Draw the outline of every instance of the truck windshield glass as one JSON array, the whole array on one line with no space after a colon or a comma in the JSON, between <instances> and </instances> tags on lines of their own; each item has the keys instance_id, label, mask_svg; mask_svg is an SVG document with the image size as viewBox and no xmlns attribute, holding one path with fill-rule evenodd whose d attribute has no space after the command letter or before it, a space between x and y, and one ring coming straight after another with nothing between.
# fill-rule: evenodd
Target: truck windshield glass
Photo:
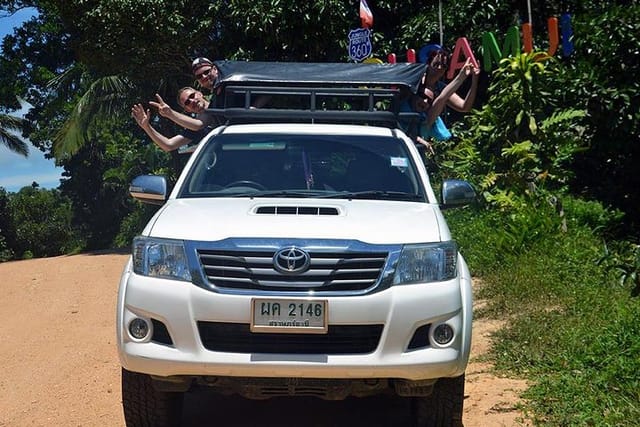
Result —
<instances>
[{"instance_id":1,"label":"truck windshield glass","mask_svg":"<svg viewBox=\"0 0 640 427\"><path fill-rule=\"evenodd\" d=\"M200 153L180 192L180 197L302 197L365 198L385 200L403 200L420 201L425 199L413 164L402 141L393 137L373 136L251 134L235 135L223 134L214 137Z\"/></svg>"}]
</instances>

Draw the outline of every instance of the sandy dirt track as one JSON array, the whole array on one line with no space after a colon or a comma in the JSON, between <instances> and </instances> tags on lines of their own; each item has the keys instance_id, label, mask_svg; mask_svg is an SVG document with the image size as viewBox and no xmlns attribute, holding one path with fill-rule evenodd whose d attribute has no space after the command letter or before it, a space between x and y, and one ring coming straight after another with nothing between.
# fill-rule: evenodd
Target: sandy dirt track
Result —
<instances>
[{"instance_id":1,"label":"sandy dirt track","mask_svg":"<svg viewBox=\"0 0 640 427\"><path fill-rule=\"evenodd\" d=\"M115 306L119 277L128 255L117 253L96 253L3 263L0 264L0 315L0 359L2 363L0 379L0 427L40 426L107 427L124 425L121 406L120 371L115 342ZM359 399L342 402L326 402L316 399L308 400L278 399L258 402L226 397L216 397L201 393L187 396L183 424L189 426L256 426L284 424L283 413L301 422L288 421L292 425L311 426L404 425L402 402L389 403L382 399ZM524 426L516 407L518 394L526 385L523 381L496 377L490 374L490 365L477 360L489 347L491 333L500 326L499 322L475 320L472 359L467 371L464 427Z\"/></svg>"}]
</instances>

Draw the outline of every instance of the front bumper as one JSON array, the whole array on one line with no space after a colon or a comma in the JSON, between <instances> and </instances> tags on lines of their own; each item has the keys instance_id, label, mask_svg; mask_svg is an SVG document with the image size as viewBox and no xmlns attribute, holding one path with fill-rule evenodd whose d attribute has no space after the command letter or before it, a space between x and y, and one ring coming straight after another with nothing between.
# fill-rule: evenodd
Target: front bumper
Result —
<instances>
[{"instance_id":1,"label":"front bumper","mask_svg":"<svg viewBox=\"0 0 640 427\"><path fill-rule=\"evenodd\" d=\"M200 338L197 322L220 322L234 324L250 324L251 297L244 295L229 295L216 293L188 283L145 277L134 274L129 261L121 278L117 312L117 337L120 360L125 369L161 377L181 376L284 377L349 379L382 378L396 378L414 381L461 375L465 370L470 351L472 310L471 279L465 261L459 256L457 279L444 282L396 286L371 295L328 298L328 325L384 325L375 351L361 354L238 353L206 350ZM171 345L145 340L139 341L132 338L127 329L129 322L136 317L153 319L165 325L171 340ZM410 343L417 330L426 325L434 326L446 322L453 330L455 335L452 341L444 346L437 345L430 335L429 345L410 349Z\"/></svg>"}]
</instances>

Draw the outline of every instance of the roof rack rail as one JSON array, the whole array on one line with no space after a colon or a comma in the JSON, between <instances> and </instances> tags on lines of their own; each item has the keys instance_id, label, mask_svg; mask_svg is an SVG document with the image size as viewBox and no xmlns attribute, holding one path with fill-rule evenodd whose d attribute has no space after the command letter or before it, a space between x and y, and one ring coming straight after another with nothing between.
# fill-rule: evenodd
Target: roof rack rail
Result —
<instances>
[{"instance_id":1,"label":"roof rack rail","mask_svg":"<svg viewBox=\"0 0 640 427\"><path fill-rule=\"evenodd\" d=\"M240 95L244 96L244 107L248 109L251 105L251 100L253 96L295 96L301 99L308 98L308 110L316 110L322 107L322 100L329 98L344 98L344 101L366 101L365 107L367 111L373 111L377 110L376 103L386 100L393 104L394 110L397 110L397 104L400 93L398 89L370 87L330 87L316 86L310 87L304 86L289 86L285 87L277 86L234 86L225 87L225 103L224 107L233 107L233 105L229 105L229 101Z\"/></svg>"},{"instance_id":2,"label":"roof rack rail","mask_svg":"<svg viewBox=\"0 0 640 427\"><path fill-rule=\"evenodd\" d=\"M207 114L215 115L228 124L237 123L261 123L278 121L324 123L346 123L376 125L387 127L398 127L400 122L411 124L419 122L418 113L400 112L401 92L396 88L364 87L292 86L225 86L223 96L218 96L216 108L207 109ZM261 97L268 97L267 106L253 109L252 104Z\"/></svg>"}]
</instances>

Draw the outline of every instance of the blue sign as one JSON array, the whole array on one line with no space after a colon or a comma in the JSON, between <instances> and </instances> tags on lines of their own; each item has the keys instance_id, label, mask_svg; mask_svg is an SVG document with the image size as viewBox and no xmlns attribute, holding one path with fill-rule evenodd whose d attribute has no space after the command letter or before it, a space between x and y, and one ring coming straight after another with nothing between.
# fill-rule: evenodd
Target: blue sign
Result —
<instances>
[{"instance_id":1,"label":"blue sign","mask_svg":"<svg viewBox=\"0 0 640 427\"><path fill-rule=\"evenodd\" d=\"M366 28L362 28L358 29L352 30L349 33L349 58L355 62L359 62L367 58L372 54L371 31Z\"/></svg>"}]
</instances>

